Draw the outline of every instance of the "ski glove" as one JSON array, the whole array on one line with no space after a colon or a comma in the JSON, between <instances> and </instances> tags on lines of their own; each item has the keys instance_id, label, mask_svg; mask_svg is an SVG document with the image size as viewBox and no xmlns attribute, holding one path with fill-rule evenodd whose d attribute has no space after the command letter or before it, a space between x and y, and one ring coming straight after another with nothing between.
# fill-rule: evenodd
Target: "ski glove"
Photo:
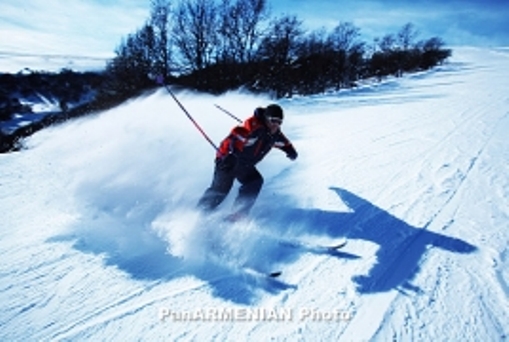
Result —
<instances>
[{"instance_id":1,"label":"ski glove","mask_svg":"<svg viewBox=\"0 0 509 342\"><path fill-rule=\"evenodd\" d=\"M284 148L286 155L289 159L293 161L293 160L297 159L298 155L297 151L291 145L286 148Z\"/></svg>"},{"instance_id":2,"label":"ski glove","mask_svg":"<svg viewBox=\"0 0 509 342\"><path fill-rule=\"evenodd\" d=\"M216 164L218 168L220 170L228 172L234 169L237 163L237 157L233 154L228 154L228 155L222 158L220 158L216 159Z\"/></svg>"},{"instance_id":3,"label":"ski glove","mask_svg":"<svg viewBox=\"0 0 509 342\"><path fill-rule=\"evenodd\" d=\"M296 160L298 155L296 151L293 151L289 153L288 152L287 156L289 159L293 161L294 160Z\"/></svg>"}]
</instances>

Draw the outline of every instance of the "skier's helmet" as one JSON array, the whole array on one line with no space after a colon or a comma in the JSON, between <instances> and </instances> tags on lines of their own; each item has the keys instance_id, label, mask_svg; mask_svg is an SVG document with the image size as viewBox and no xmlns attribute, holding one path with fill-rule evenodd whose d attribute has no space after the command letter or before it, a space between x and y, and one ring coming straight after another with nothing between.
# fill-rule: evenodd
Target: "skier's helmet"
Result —
<instances>
[{"instance_id":1,"label":"skier's helmet","mask_svg":"<svg viewBox=\"0 0 509 342\"><path fill-rule=\"evenodd\" d=\"M276 118L282 120L283 120L283 111L281 107L279 105L275 104L271 104L267 106L265 111L265 115L268 119L272 118Z\"/></svg>"}]
</instances>

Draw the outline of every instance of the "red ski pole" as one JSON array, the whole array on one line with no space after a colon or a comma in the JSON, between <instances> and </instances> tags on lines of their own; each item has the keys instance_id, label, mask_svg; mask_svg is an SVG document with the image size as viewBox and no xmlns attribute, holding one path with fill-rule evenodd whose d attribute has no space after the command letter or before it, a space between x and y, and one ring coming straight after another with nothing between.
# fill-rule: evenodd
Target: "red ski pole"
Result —
<instances>
[{"instance_id":1,"label":"red ski pole","mask_svg":"<svg viewBox=\"0 0 509 342\"><path fill-rule=\"evenodd\" d=\"M163 82L158 79L158 83L162 84L171 96L173 99L178 105L197 129L202 135L210 144L217 152L219 150L217 146L215 144L200 126L194 119L178 99L174 94L168 85L164 84Z\"/></svg>"},{"instance_id":2,"label":"red ski pole","mask_svg":"<svg viewBox=\"0 0 509 342\"><path fill-rule=\"evenodd\" d=\"M216 109L217 108L234 119L235 120L239 122L240 123L242 123L242 120L237 117L233 114L222 107L216 104L215 105Z\"/></svg>"}]
</instances>

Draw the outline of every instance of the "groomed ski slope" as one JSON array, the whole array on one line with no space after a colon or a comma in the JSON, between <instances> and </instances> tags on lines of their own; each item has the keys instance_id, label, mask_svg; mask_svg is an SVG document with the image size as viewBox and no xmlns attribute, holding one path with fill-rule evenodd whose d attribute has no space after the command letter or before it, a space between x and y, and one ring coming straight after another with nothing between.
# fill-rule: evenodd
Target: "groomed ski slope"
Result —
<instances>
[{"instance_id":1,"label":"groomed ski slope","mask_svg":"<svg viewBox=\"0 0 509 342\"><path fill-rule=\"evenodd\" d=\"M0 341L134 341L138 340L227 341L305 340L312 341L500 341L509 338L509 49L457 48L448 64L431 71L365 85L350 91L280 101L287 114L283 129L299 151L299 159L293 163L275 150L258 166L266 181L249 223L228 227L212 221L201 223L192 209L211 179L214 151L196 131L164 89L108 111L39 132L25 142L29 149L0 157ZM215 103L245 119L256 106L270 104L270 99L236 92L217 97L181 91L176 95L217 143L236 122L213 107ZM347 237L348 246L331 255L281 244L280 240L297 240L312 244L329 243ZM241 269L239 264L262 270L284 270L280 278L271 280ZM230 197L219 214L228 212Z\"/></svg>"}]
</instances>

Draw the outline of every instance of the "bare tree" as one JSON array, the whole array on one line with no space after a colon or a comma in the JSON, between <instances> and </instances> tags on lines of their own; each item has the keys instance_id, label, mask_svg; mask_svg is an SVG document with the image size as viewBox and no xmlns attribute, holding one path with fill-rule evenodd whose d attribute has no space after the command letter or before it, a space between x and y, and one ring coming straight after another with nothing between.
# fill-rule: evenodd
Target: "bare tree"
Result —
<instances>
[{"instance_id":1,"label":"bare tree","mask_svg":"<svg viewBox=\"0 0 509 342\"><path fill-rule=\"evenodd\" d=\"M405 51L409 50L414 47L415 43L415 39L416 39L418 35L418 31L417 31L412 23L406 23L400 30L397 34L396 39L396 41L400 48Z\"/></svg>"},{"instance_id":2,"label":"bare tree","mask_svg":"<svg viewBox=\"0 0 509 342\"><path fill-rule=\"evenodd\" d=\"M396 44L396 39L394 35L392 34L386 34L380 39L375 39L375 41L377 45L377 49L379 49L382 53L389 52L395 50Z\"/></svg>"},{"instance_id":3,"label":"bare tree","mask_svg":"<svg viewBox=\"0 0 509 342\"><path fill-rule=\"evenodd\" d=\"M219 29L221 50L219 53L219 59L227 61L232 61L240 63L245 63L253 60L254 49L259 40L261 35L259 25L266 18L267 12L266 0L238 0L233 4L228 0L224 0L220 8L220 24Z\"/></svg>"},{"instance_id":4,"label":"bare tree","mask_svg":"<svg viewBox=\"0 0 509 342\"><path fill-rule=\"evenodd\" d=\"M331 74L330 76L337 90L341 88L341 87L348 86L356 79L362 62L362 58L359 58L359 53L363 53L363 43L361 43L359 39L360 35L360 29L348 22L340 22L332 31L328 38L328 45L331 47L333 56L334 56L331 67Z\"/></svg>"},{"instance_id":5,"label":"bare tree","mask_svg":"<svg viewBox=\"0 0 509 342\"><path fill-rule=\"evenodd\" d=\"M191 69L191 71L201 70L213 63L217 44L218 12L213 0L183 0L176 9L172 34L175 46L180 55L184 69Z\"/></svg>"},{"instance_id":6,"label":"bare tree","mask_svg":"<svg viewBox=\"0 0 509 342\"><path fill-rule=\"evenodd\" d=\"M266 87L273 90L277 97L291 96L296 87L298 75L292 69L292 63L298 59L304 33L301 22L294 16L284 16L274 20L271 24L267 33L262 40L258 52L258 57L264 65L264 70L263 81L259 81Z\"/></svg>"},{"instance_id":7,"label":"bare tree","mask_svg":"<svg viewBox=\"0 0 509 342\"><path fill-rule=\"evenodd\" d=\"M259 51L259 54L262 59L270 60L279 66L284 65L288 65L291 61L297 57L297 54L304 32L302 28L302 22L294 16L285 16L274 20L271 24L267 33L262 40Z\"/></svg>"},{"instance_id":8,"label":"bare tree","mask_svg":"<svg viewBox=\"0 0 509 342\"><path fill-rule=\"evenodd\" d=\"M432 67L441 63L452 55L452 50L443 48L445 43L441 38L437 37L433 37L422 42L422 55L421 68L428 69Z\"/></svg>"},{"instance_id":9,"label":"bare tree","mask_svg":"<svg viewBox=\"0 0 509 342\"><path fill-rule=\"evenodd\" d=\"M151 5L150 24L153 28L155 37L155 49L153 59L153 72L161 75L168 76L170 73L169 63L170 65L171 48L169 42L169 20L171 8L170 1L168 0L151 0Z\"/></svg>"},{"instance_id":10,"label":"bare tree","mask_svg":"<svg viewBox=\"0 0 509 342\"><path fill-rule=\"evenodd\" d=\"M329 44L337 51L347 51L351 49L356 43L357 45L360 35L360 29L355 26L351 23L347 22L340 22L333 30L329 37L328 36Z\"/></svg>"},{"instance_id":11,"label":"bare tree","mask_svg":"<svg viewBox=\"0 0 509 342\"><path fill-rule=\"evenodd\" d=\"M153 58L156 47L154 32L152 25L146 24L134 34L129 35L126 39L122 41L120 45L116 50L116 57L108 63L107 71L114 81L113 87L115 91L128 94L148 86L150 82L148 75L152 72Z\"/></svg>"}]
</instances>

